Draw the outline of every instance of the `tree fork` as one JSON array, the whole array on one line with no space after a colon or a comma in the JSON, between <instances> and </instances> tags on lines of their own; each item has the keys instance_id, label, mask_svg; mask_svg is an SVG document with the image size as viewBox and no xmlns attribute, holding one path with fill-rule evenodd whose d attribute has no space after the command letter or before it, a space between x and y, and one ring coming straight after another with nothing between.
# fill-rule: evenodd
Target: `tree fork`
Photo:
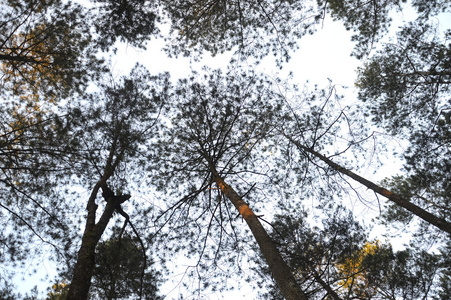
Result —
<instances>
[{"instance_id":1,"label":"tree fork","mask_svg":"<svg viewBox=\"0 0 451 300\"><path fill-rule=\"evenodd\" d=\"M87 216L85 229L83 234L81 247L78 253L77 260L74 270L74 274L71 282L66 300L80 300L87 299L93 272L95 265L95 249L109 221L112 217L115 209L115 203L112 201L108 202L99 221L95 223L96 213L98 206L95 202L96 197L101 186L106 184L106 182L112 175L114 170L117 165L118 161L112 164L112 152L110 152L104 174L94 187L92 190L87 206L88 214ZM115 141L112 146L115 150Z\"/></svg>"},{"instance_id":2,"label":"tree fork","mask_svg":"<svg viewBox=\"0 0 451 300\"><path fill-rule=\"evenodd\" d=\"M254 213L241 197L234 191L234 189L225 182L214 169L212 171L214 180L224 194L233 204L247 223L259 246L268 264L270 270L283 296L288 300L306 300L308 299L296 282L294 277L290 269L283 259L269 236L256 215Z\"/></svg>"},{"instance_id":3,"label":"tree fork","mask_svg":"<svg viewBox=\"0 0 451 300\"><path fill-rule=\"evenodd\" d=\"M421 218L425 221L450 234L451 234L451 224L445 220L436 216L411 202L396 194L368 180L345 168L332 161L328 158L312 149L301 144L285 134L284 135L285 137L301 150L310 153L326 163L335 170L353 179L386 198Z\"/></svg>"}]
</instances>

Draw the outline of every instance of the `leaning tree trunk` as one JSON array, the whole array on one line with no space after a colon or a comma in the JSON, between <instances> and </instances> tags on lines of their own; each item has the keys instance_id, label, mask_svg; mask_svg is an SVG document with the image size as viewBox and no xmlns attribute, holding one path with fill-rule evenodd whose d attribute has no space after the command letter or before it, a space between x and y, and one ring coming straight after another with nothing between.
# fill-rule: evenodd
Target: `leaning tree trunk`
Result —
<instances>
[{"instance_id":1,"label":"leaning tree trunk","mask_svg":"<svg viewBox=\"0 0 451 300\"><path fill-rule=\"evenodd\" d=\"M445 220L436 216L411 202L396 194L368 180L345 168L332 161L328 158L312 149L301 144L285 134L283 135L302 151L312 154L327 164L335 170L355 180L368 188L381 195L419 217L425 221L450 234L451 234L451 224Z\"/></svg>"},{"instance_id":2,"label":"leaning tree trunk","mask_svg":"<svg viewBox=\"0 0 451 300\"><path fill-rule=\"evenodd\" d=\"M296 282L294 277L290 269L283 259L269 236L256 215L254 213L241 197L237 194L233 188L227 184L212 165L209 166L213 175L213 179L224 194L233 204L247 223L259 246L259 247L267 262L270 270L283 296L288 300L302 300L307 299L307 297Z\"/></svg>"}]
</instances>

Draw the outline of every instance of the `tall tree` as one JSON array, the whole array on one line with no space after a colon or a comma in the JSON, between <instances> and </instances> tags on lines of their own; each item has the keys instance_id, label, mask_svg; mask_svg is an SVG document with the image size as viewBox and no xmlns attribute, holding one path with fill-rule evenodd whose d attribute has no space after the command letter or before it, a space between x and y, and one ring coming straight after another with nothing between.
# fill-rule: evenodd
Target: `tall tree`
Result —
<instances>
[{"instance_id":1,"label":"tall tree","mask_svg":"<svg viewBox=\"0 0 451 300\"><path fill-rule=\"evenodd\" d=\"M408 200L403 198L400 194L394 193L362 177L348 169L335 163L327 157L317 152L313 149L303 145L289 136L285 135L300 151L312 155L325 163L334 170L339 172L353 179L379 194L387 198L399 207L403 208L427 222L450 234L451 234L451 223L447 221L446 217L439 217L416 205Z\"/></svg>"},{"instance_id":2,"label":"tall tree","mask_svg":"<svg viewBox=\"0 0 451 300\"><path fill-rule=\"evenodd\" d=\"M268 174L261 174L258 165L263 161L261 144L271 123L275 116L280 104L270 88L270 83L263 77L251 74L231 72L223 76L220 71L207 71L205 76L198 78L194 77L180 81L172 96L174 109L170 115L171 124L163 138L157 145L159 158L154 162L162 171L155 174L161 186L166 192L185 194L183 198L169 208L181 210L189 216L191 209L195 213L190 219L194 222L209 215L206 236L216 227L219 231L219 245L224 242L221 237L229 235L225 226L235 220L230 210L233 206L245 220L266 260L279 288L286 299L306 299L304 292L298 287L291 271L281 257L277 248L270 238L258 217L244 200L252 201L257 185L261 185L253 177L264 179ZM218 189L218 197L214 197L211 192ZM205 249L205 245L199 245L202 254Z\"/></svg>"},{"instance_id":3,"label":"tall tree","mask_svg":"<svg viewBox=\"0 0 451 300\"><path fill-rule=\"evenodd\" d=\"M448 96L451 84L451 48L448 41L451 36L449 29L443 33L439 32L437 25L421 20L407 25L398 33L397 40L380 50L362 67L357 85L360 89L359 98L363 101L374 123L383 127L391 134L399 136L409 142L408 150L400 155L404 162L404 175L385 180L388 186L408 200L419 206L425 207L434 214L450 222L450 200L451 189L449 177L451 148L450 115L449 107L451 103ZM392 205L386 215L389 220L408 222L412 218Z\"/></svg>"},{"instance_id":4,"label":"tall tree","mask_svg":"<svg viewBox=\"0 0 451 300\"><path fill-rule=\"evenodd\" d=\"M386 182L385 187L359 175L351 169L355 166L348 161L350 151L363 151L359 145L372 138L373 134L368 134L364 127L360 126L359 115L354 112L347 107L342 108L340 97L333 99L334 89L330 87L329 91L315 92L304 97L305 106L310 106L307 110L304 106L299 109L293 107L287 102L285 109L287 113L284 117L284 122L275 125L276 129L298 152L299 156L286 156L287 160L298 160L318 166L320 171L325 163L327 167L322 173L326 177L330 177L336 172L343 176L353 179L376 193L385 197L392 203L391 207L396 207L399 215L412 217L416 216L446 233L451 234L451 223L448 217L446 199L442 204L438 203L433 207L435 200L434 193L429 196L425 193L421 198L423 202L411 201L413 193L407 185L400 189L389 190L393 185ZM446 198L446 187L447 183L441 184L442 178L430 178L431 189L436 192L435 196L442 195ZM302 172L308 176L309 168L303 167ZM342 147L336 146L341 139ZM439 161L438 165L446 164L446 158L444 163ZM445 191L441 190L440 186L445 187ZM420 160L428 159L423 156ZM322 151L331 154L322 154ZM423 175L428 174L426 170ZM446 143L442 146L446 148ZM318 160L323 162L318 164ZM279 143L278 139L275 143ZM330 168L333 172L329 172Z\"/></svg>"},{"instance_id":5,"label":"tall tree","mask_svg":"<svg viewBox=\"0 0 451 300\"><path fill-rule=\"evenodd\" d=\"M80 176L86 175L85 180L95 182L86 206L87 212L86 224L67 299L83 299L87 298L95 263L95 249L114 213L117 212L125 218L124 228L129 222L129 216L123 211L121 204L129 199L131 195L121 195L119 191L124 189L129 181L120 171L126 164L134 164L137 168L141 162L141 156L145 154L147 141L152 137L159 112L161 108L160 95L167 84L167 78L164 74L160 77L151 77L143 67L137 66L132 70L130 77L121 79L120 84L110 87L104 86L103 94L94 94L84 110L74 110L73 115L79 125L78 132L74 135L81 145L87 145L89 151L84 162L84 171ZM99 206L96 202L97 194L101 188L103 192L102 196L106 202L98 220L97 210ZM158 90L150 85L158 85ZM136 228L130 223L136 234ZM110 188L116 189L114 193Z\"/></svg>"}]
</instances>

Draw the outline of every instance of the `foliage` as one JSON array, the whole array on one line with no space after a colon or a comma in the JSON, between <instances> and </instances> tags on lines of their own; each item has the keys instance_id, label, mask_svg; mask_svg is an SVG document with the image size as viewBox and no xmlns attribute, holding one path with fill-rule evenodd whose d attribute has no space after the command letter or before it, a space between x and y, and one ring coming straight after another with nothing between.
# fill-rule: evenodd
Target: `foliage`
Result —
<instances>
[{"instance_id":1,"label":"foliage","mask_svg":"<svg viewBox=\"0 0 451 300\"><path fill-rule=\"evenodd\" d=\"M171 23L170 44L167 48L168 53L188 55L198 52L208 51L214 55L222 52L233 50L243 59L250 57L261 58L272 53L280 64L290 58L290 50L298 48L297 41L306 34L313 34L320 23L330 14L334 20L342 22L347 29L355 32L351 39L356 42L354 54L357 58L361 59L368 55L378 40L387 33L391 23L390 13L394 11L403 11L403 4L408 0L387 0L367 1L355 0L351 1L335 0L300 1L222 1L216 0L195 2L183 0L177 1L161 1L165 11ZM449 9L449 3L445 0L428 2L415 0L410 4L417 9L419 20L427 19Z\"/></svg>"},{"instance_id":2,"label":"foliage","mask_svg":"<svg viewBox=\"0 0 451 300\"><path fill-rule=\"evenodd\" d=\"M97 33L99 37L97 41L102 49L106 50L118 40L129 43L135 47L144 48L151 35L156 32L155 23L157 17L153 10L153 1L129 0L125 1L103 0L94 0L95 3L101 3L92 13L95 19L94 24Z\"/></svg>"},{"instance_id":3,"label":"foliage","mask_svg":"<svg viewBox=\"0 0 451 300\"><path fill-rule=\"evenodd\" d=\"M339 273L344 279L339 283L343 288L349 292L351 292L354 286L358 288L358 294L365 295L366 298L370 298L374 296L375 292L371 291L362 292L359 290L368 290L369 283L366 274L363 273L364 271L363 261L367 256L374 255L380 246L380 242L376 241L374 242L365 242L361 249L354 252L348 257L346 257L343 261L336 264Z\"/></svg>"},{"instance_id":4,"label":"foliage","mask_svg":"<svg viewBox=\"0 0 451 300\"><path fill-rule=\"evenodd\" d=\"M374 123L385 127L388 132L399 135L409 141L408 149L403 153L405 175L388 179L383 183L408 199L449 221L450 211L449 207L451 190L449 177L451 134L449 130L450 124L449 97L451 73L451 49L449 44L450 32L446 31L442 36L437 27L423 21L408 24L398 34L396 43L388 44L381 50L361 69L358 84L360 88L359 98L363 100ZM387 214L388 220L408 221L412 219L396 207L390 206Z\"/></svg>"},{"instance_id":5,"label":"foliage","mask_svg":"<svg viewBox=\"0 0 451 300\"><path fill-rule=\"evenodd\" d=\"M22 99L29 99L32 103L43 97L50 101L57 101L64 97L83 90L86 86L90 77L96 77L100 71L104 71L101 66L101 61L95 55L95 50L90 32L89 24L83 16L86 12L81 6L56 0L52 1L20 1L6 0L1 2L2 12L0 19L0 69L2 76L2 96L8 95L6 91L18 96Z\"/></svg>"},{"instance_id":6,"label":"foliage","mask_svg":"<svg viewBox=\"0 0 451 300\"><path fill-rule=\"evenodd\" d=\"M361 59L368 55L375 46L376 42L382 38L390 29L391 21L390 13L394 11L403 11L406 2L410 2L409 4L416 9L417 14L417 20L421 22L448 10L451 7L449 1L443 0L436 1L406 0L386 0L368 1L354 0L350 1L336 0L317 0L318 6L329 12L334 19L343 22L347 30L355 31L351 39L357 43L353 53L357 58Z\"/></svg>"},{"instance_id":7,"label":"foliage","mask_svg":"<svg viewBox=\"0 0 451 300\"><path fill-rule=\"evenodd\" d=\"M445 269L443 263L444 256L428 253L413 246L400 251L394 252L390 246L376 246L371 253L364 253L362 261L363 272L366 279L355 284L356 294L368 296L374 294L386 299L398 298L409 299L420 299L436 297L440 289L437 283L438 274L442 274Z\"/></svg>"},{"instance_id":8,"label":"foliage","mask_svg":"<svg viewBox=\"0 0 451 300\"><path fill-rule=\"evenodd\" d=\"M318 5L326 10L330 10L330 14L335 20L339 20L343 22L347 30L354 30L355 34L353 35L352 40L357 42L356 48L353 54L362 59L371 49L377 40L388 31L390 24L389 12L395 8L400 8L400 4L407 0L393 0L365 1L355 0L351 1L335 0L318 0Z\"/></svg>"},{"instance_id":9,"label":"foliage","mask_svg":"<svg viewBox=\"0 0 451 300\"><path fill-rule=\"evenodd\" d=\"M51 292L49 292L45 300L62 300L66 299L69 287L69 283L68 285L65 280L60 281L62 282L57 281L53 284L51 288Z\"/></svg>"},{"instance_id":10,"label":"foliage","mask_svg":"<svg viewBox=\"0 0 451 300\"><path fill-rule=\"evenodd\" d=\"M288 213L284 215L278 215L273 223L274 228L272 236L277 241L289 264L301 284L307 289L309 296L313 299L323 299L327 296L331 299L394 299L398 298L407 299L416 299L435 298L446 292L445 286L449 284L447 255L445 251L439 254L432 254L413 246L395 252L389 244L383 244L378 241L368 241L365 233L365 229L352 219L351 215L342 208L337 208L330 219L324 219L321 227L310 227L306 220L306 213L293 216ZM268 294L262 295L264 299L271 297L278 299L278 292L273 287ZM325 283L337 294L325 293ZM265 267L258 265L257 270L264 277Z\"/></svg>"},{"instance_id":11,"label":"foliage","mask_svg":"<svg viewBox=\"0 0 451 300\"><path fill-rule=\"evenodd\" d=\"M99 243L96 249L96 266L94 271L92 287L90 292L92 299L126 299L139 294L141 285L141 276L143 276L144 290L142 296L145 299L161 299L156 294L158 286L159 278L158 274L150 269L153 263L149 260L144 266L143 259L148 259L143 256L143 250L136 239L127 235L119 239L110 239L103 242ZM146 267L145 273L142 273L144 267Z\"/></svg>"},{"instance_id":12,"label":"foliage","mask_svg":"<svg viewBox=\"0 0 451 300\"><path fill-rule=\"evenodd\" d=\"M64 119L55 114L43 113L39 111L14 110L5 105L1 113L3 118L1 123L0 140L0 162L2 166L1 170L0 181L2 217L0 222L5 230L1 233L1 251L4 262L17 262L37 251L41 251L44 246L39 247L33 246L33 242L38 242L51 247L60 252L64 250L73 236L67 230L72 221L67 215L77 211L76 207L71 202L62 202L64 191L60 187L69 183L70 175L66 174L70 166L70 159L73 149L59 138L67 133L68 127Z\"/></svg>"},{"instance_id":13,"label":"foliage","mask_svg":"<svg viewBox=\"0 0 451 300\"><path fill-rule=\"evenodd\" d=\"M321 18L312 9L309 4L302 1L281 1L275 0L255 1L222 1L218 0L206 1L193 1L181 0L177 1L161 1L171 22L171 31L170 36L175 37L167 49L169 53L189 55L193 52L209 51L213 55L234 49L244 59L250 56L260 58L269 54L274 54L280 62L289 58L289 50L296 47L296 40L307 33L312 33L311 27Z\"/></svg>"}]
</instances>

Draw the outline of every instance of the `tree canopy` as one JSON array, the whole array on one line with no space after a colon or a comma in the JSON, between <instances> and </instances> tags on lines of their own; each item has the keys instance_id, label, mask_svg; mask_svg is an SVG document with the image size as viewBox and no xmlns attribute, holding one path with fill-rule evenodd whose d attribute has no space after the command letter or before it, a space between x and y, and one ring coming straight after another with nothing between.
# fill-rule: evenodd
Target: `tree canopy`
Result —
<instances>
[{"instance_id":1,"label":"tree canopy","mask_svg":"<svg viewBox=\"0 0 451 300\"><path fill-rule=\"evenodd\" d=\"M176 290L175 298L202 297L203 293L226 293L232 280L243 280L264 299L450 299L451 175L451 104L449 95L451 80L451 29L439 21L451 11L450 1L389 0L245 1L179 1L97 0L77 2L54 0L39 1L0 0L0 225L0 297L31 299L40 298L37 288L24 296L14 291L13 274L24 265L38 266L33 257L44 255L58 265L58 277L47 299L157 299ZM273 54L275 67L282 69L298 68L289 63L306 34L312 35L330 20L350 31L354 57L361 60L353 95L330 81L327 87L312 86L258 71L257 64ZM189 56L194 70L186 79L170 73L152 74L153 55L146 52L150 70L140 61L125 75L115 73L111 59L128 60L116 51L129 46L144 52L154 40L163 41L165 54L172 57ZM221 69L197 68L204 53L215 54L232 53L232 59ZM384 156L402 168L385 175L376 167L374 176L366 171ZM371 227L383 228L389 237L401 223L404 245L396 245ZM412 19L396 29L391 26L394 13L412 14ZM173 271L185 274L172 286L159 288L160 278L175 278ZM403 145L394 150L389 140Z\"/></svg>"}]
</instances>

